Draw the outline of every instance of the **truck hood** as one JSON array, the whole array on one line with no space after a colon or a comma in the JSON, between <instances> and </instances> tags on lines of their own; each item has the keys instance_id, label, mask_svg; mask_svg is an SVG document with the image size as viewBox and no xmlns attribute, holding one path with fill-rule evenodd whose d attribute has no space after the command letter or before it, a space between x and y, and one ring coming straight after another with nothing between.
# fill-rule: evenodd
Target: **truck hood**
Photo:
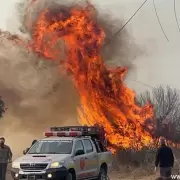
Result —
<instances>
[{"instance_id":1,"label":"truck hood","mask_svg":"<svg viewBox=\"0 0 180 180\"><path fill-rule=\"evenodd\" d=\"M14 162L25 163L40 163L44 162L43 163L47 162L48 163L56 161L59 161L57 162L65 160L67 158L71 157L71 155L69 154L28 154L23 156L22 156L15 160Z\"/></svg>"}]
</instances>

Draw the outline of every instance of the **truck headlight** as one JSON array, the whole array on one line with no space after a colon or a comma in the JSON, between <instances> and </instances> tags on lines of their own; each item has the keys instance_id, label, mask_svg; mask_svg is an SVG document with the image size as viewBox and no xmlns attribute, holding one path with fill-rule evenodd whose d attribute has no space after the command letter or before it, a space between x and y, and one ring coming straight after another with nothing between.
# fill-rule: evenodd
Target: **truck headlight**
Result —
<instances>
[{"instance_id":1,"label":"truck headlight","mask_svg":"<svg viewBox=\"0 0 180 180\"><path fill-rule=\"evenodd\" d=\"M50 168L59 168L63 166L63 162L52 162L50 166Z\"/></svg>"},{"instance_id":2,"label":"truck headlight","mask_svg":"<svg viewBox=\"0 0 180 180\"><path fill-rule=\"evenodd\" d=\"M20 169L20 163L16 162L13 162L12 164L12 168Z\"/></svg>"}]
</instances>

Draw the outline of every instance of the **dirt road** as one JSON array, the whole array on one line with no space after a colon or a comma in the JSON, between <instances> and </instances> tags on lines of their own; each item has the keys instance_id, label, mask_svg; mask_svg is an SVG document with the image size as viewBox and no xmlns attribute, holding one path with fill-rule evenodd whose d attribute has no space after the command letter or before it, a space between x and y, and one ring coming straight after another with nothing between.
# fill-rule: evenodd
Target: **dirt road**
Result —
<instances>
[{"instance_id":1,"label":"dirt road","mask_svg":"<svg viewBox=\"0 0 180 180\"><path fill-rule=\"evenodd\" d=\"M158 176L154 176L154 175L142 178L138 179L140 178L131 177L127 177L129 176L127 174L126 177L120 177L122 176L115 173L110 176L110 180L156 180L154 179ZM9 175L11 174L7 175L7 180L12 180L11 176Z\"/></svg>"},{"instance_id":2,"label":"dirt road","mask_svg":"<svg viewBox=\"0 0 180 180\"><path fill-rule=\"evenodd\" d=\"M130 176L127 174L121 174L117 172L113 171L115 172L112 172L109 174L110 180L155 180L156 177L158 177L158 173L157 175L148 176L140 178L132 176ZM7 180L12 180L9 169L7 175Z\"/></svg>"}]
</instances>

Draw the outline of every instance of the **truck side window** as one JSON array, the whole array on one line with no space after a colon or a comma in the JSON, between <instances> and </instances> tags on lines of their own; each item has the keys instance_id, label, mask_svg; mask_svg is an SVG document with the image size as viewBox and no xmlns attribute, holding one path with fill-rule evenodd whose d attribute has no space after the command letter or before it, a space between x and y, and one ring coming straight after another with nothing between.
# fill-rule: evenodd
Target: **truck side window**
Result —
<instances>
[{"instance_id":1,"label":"truck side window","mask_svg":"<svg viewBox=\"0 0 180 180\"><path fill-rule=\"evenodd\" d=\"M77 152L79 150L83 150L84 152L84 147L82 141L80 140L78 141L77 141L75 145L74 152Z\"/></svg>"},{"instance_id":2,"label":"truck side window","mask_svg":"<svg viewBox=\"0 0 180 180\"><path fill-rule=\"evenodd\" d=\"M93 152L93 147L91 141L87 139L85 139L83 140L86 152L86 153L90 153Z\"/></svg>"}]
</instances>

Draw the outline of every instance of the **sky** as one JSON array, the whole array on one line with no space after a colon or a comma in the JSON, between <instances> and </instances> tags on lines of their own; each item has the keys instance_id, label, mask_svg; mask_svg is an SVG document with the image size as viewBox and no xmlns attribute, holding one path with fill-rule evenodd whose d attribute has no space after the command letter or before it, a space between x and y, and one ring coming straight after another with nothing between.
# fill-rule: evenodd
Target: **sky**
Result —
<instances>
[{"instance_id":1,"label":"sky","mask_svg":"<svg viewBox=\"0 0 180 180\"><path fill-rule=\"evenodd\" d=\"M134 42L143 50L143 54L135 58L135 62L136 69L135 74L133 73L132 77L128 79L129 85L137 91L141 91L147 87L130 80L135 80L151 86L155 86L159 84L168 84L176 88L180 89L179 79L180 75L179 69L180 63L179 56L180 58L179 44L180 46L180 34L175 20L173 0L157 0L155 1L158 14L164 30L170 42L168 42L162 32L160 27L154 10L153 1L149 0L133 19L126 27L127 29L134 39ZM140 0L112 0L110 1L104 1L104 6L109 9L118 17L122 17L127 21L132 15L140 6L144 1ZM177 11L177 15L180 22L180 1L177 1L176 3Z\"/></svg>"},{"instance_id":2,"label":"sky","mask_svg":"<svg viewBox=\"0 0 180 180\"><path fill-rule=\"evenodd\" d=\"M141 49L143 53L134 57L133 62L135 65L133 73L128 77L127 81L128 85L137 91L140 92L148 88L147 86L137 83L137 81L151 86L155 86L159 84L168 84L175 88L180 89L180 82L179 84L180 73L179 69L180 65L180 49L179 51L180 43L180 33L177 26L174 13L173 0L157 0L155 1L159 17L162 24L164 30L170 42L168 42L162 32L157 19L153 6L153 1L149 0L133 19L126 27L125 30L127 30L132 38L134 43ZM143 2L144 0L101 0L93 0L93 3L97 4L98 8L105 10L111 13L116 17L127 21ZM0 7L0 28L3 29L8 30L12 32L16 32L18 27L17 25L18 23L14 16L15 5L18 0L10 0L6 1L3 1ZM177 1L177 14L180 24L180 1Z\"/></svg>"}]
</instances>

